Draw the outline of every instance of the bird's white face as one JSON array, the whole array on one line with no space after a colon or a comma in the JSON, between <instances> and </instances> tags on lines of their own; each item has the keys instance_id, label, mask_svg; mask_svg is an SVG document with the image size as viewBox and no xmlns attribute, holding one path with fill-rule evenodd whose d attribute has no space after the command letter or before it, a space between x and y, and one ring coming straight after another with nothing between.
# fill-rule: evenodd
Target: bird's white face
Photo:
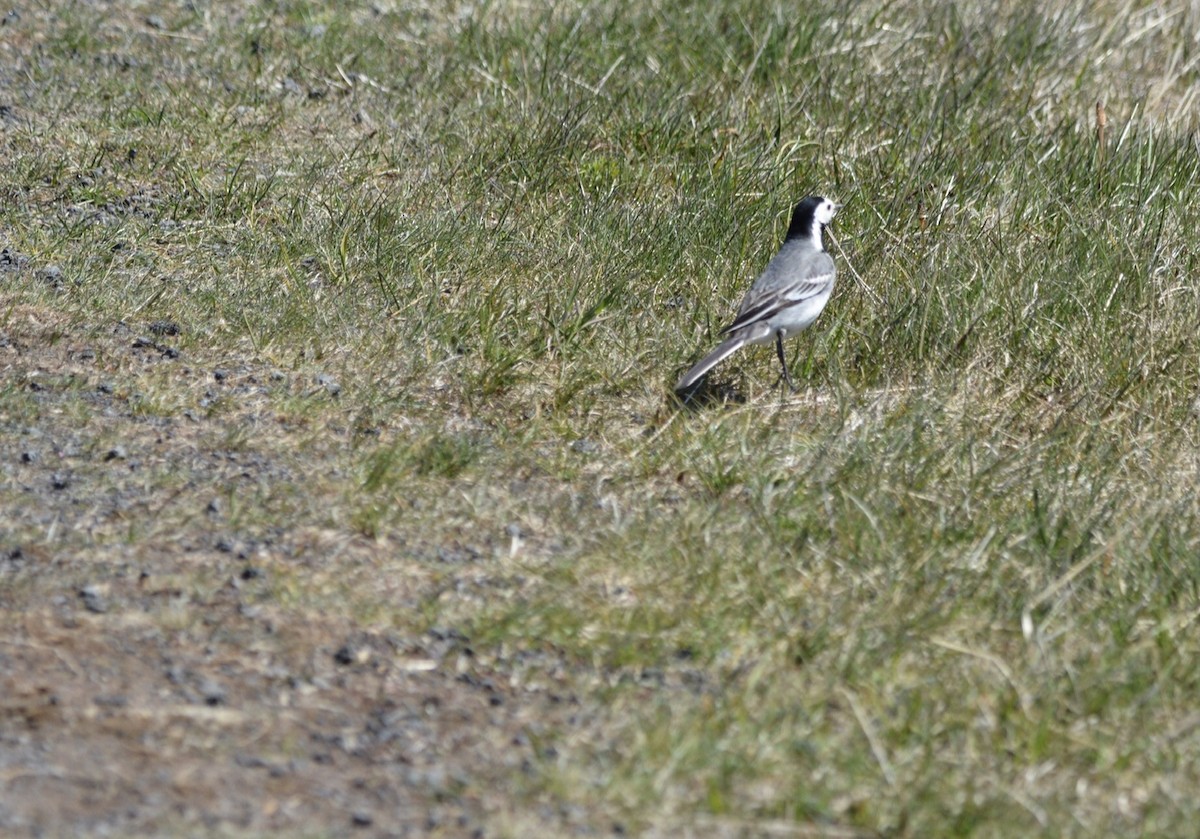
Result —
<instances>
[{"instance_id":1,"label":"bird's white face","mask_svg":"<svg viewBox=\"0 0 1200 839\"><path fill-rule=\"evenodd\" d=\"M836 204L828 199L824 199L816 209L814 216L814 220L819 224L825 226L831 223L840 205Z\"/></svg>"}]
</instances>

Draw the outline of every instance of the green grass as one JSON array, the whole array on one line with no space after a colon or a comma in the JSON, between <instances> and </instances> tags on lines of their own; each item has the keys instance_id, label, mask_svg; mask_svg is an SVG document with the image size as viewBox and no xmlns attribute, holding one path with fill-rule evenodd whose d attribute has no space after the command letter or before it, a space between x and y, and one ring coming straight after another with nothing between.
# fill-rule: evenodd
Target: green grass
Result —
<instances>
[{"instance_id":1,"label":"green grass","mask_svg":"<svg viewBox=\"0 0 1200 839\"><path fill-rule=\"evenodd\" d=\"M245 493L231 470L216 491L245 533L308 527L382 547L331 593L297 565L262 596L291 621L334 610L363 629L454 626L471 640L471 664L533 693L554 690L581 704L580 720L539 730L540 762L512 793L517 814L551 801L603 829L729 835L782 831L913 835L1179 835L1197 822L1200 745L1193 727L1200 663L1193 625L1200 603L1200 265L1194 14L1131 4L774 3L731 0L692 7L637 3L326 6L305 2L158 7L122 16L67 3L21 13L0 79L6 180L0 187L0 243L30 257L27 269L0 274L0 331L19 331L26 308L55 313L61 340L95 342L135 423L194 412L204 446L279 463ZM745 401L680 411L668 388L713 338L781 237L792 203L818 190L846 203L832 231L840 286L819 324L792 345L801 392L779 395L773 352L747 350L713 373ZM180 322L183 361L124 368L102 348L119 321L137 336L159 318ZM138 523L135 509L101 543L202 526L202 514L166 503L167 522ZM48 424L23 384L0 387L5 423ZM29 526L11 538L24 544L81 545L82 531ZM251 371L253 397L212 382L215 367ZM75 424L109 444L113 432L79 402ZM389 581L416 569L413 593L399 610ZM145 486L175 492L185 477L150 471ZM38 503L9 484L2 503L17 511ZM1103 145L1094 131L1097 99L1109 114ZM510 812L491 826L518 835L524 823ZM63 271L58 288L35 275L51 263Z\"/></svg>"}]
</instances>

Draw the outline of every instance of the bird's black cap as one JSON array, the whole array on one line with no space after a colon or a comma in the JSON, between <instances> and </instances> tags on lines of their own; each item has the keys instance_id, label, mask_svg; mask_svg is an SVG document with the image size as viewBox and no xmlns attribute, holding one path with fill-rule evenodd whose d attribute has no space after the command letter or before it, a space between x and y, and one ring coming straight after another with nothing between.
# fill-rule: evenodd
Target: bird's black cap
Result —
<instances>
[{"instance_id":1,"label":"bird's black cap","mask_svg":"<svg viewBox=\"0 0 1200 839\"><path fill-rule=\"evenodd\" d=\"M808 196L799 202L794 208L785 240L790 240L794 238L809 238L812 234L815 214L819 206L827 200L821 196Z\"/></svg>"}]
</instances>

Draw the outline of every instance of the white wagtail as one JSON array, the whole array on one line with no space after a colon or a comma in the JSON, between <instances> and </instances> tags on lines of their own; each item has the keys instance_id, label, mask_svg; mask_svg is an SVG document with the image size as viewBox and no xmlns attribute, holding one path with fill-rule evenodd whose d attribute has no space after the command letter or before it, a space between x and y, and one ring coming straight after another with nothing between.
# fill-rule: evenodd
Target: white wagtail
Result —
<instances>
[{"instance_id":1,"label":"white wagtail","mask_svg":"<svg viewBox=\"0 0 1200 839\"><path fill-rule=\"evenodd\" d=\"M794 389L784 355L783 339L798 334L814 322L827 304L834 287L836 270L833 259L823 248L822 233L840 207L822 196L808 196L795 206L783 245L754 282L741 303L736 319L719 333L728 337L715 349L696 364L681 378L675 388L677 392L686 390L721 361L748 344L766 344L774 340L782 369L782 376L789 388Z\"/></svg>"}]
</instances>

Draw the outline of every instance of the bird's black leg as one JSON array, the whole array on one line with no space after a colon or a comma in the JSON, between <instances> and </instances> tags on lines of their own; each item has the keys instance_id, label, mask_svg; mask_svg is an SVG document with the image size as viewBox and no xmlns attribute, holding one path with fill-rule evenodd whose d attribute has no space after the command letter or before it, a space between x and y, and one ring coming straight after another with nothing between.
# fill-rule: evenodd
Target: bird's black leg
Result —
<instances>
[{"instance_id":1,"label":"bird's black leg","mask_svg":"<svg viewBox=\"0 0 1200 839\"><path fill-rule=\"evenodd\" d=\"M791 379L784 354L782 332L779 330L776 334L776 344L777 352L782 368L782 376L790 391L795 391L795 387Z\"/></svg>"}]
</instances>

